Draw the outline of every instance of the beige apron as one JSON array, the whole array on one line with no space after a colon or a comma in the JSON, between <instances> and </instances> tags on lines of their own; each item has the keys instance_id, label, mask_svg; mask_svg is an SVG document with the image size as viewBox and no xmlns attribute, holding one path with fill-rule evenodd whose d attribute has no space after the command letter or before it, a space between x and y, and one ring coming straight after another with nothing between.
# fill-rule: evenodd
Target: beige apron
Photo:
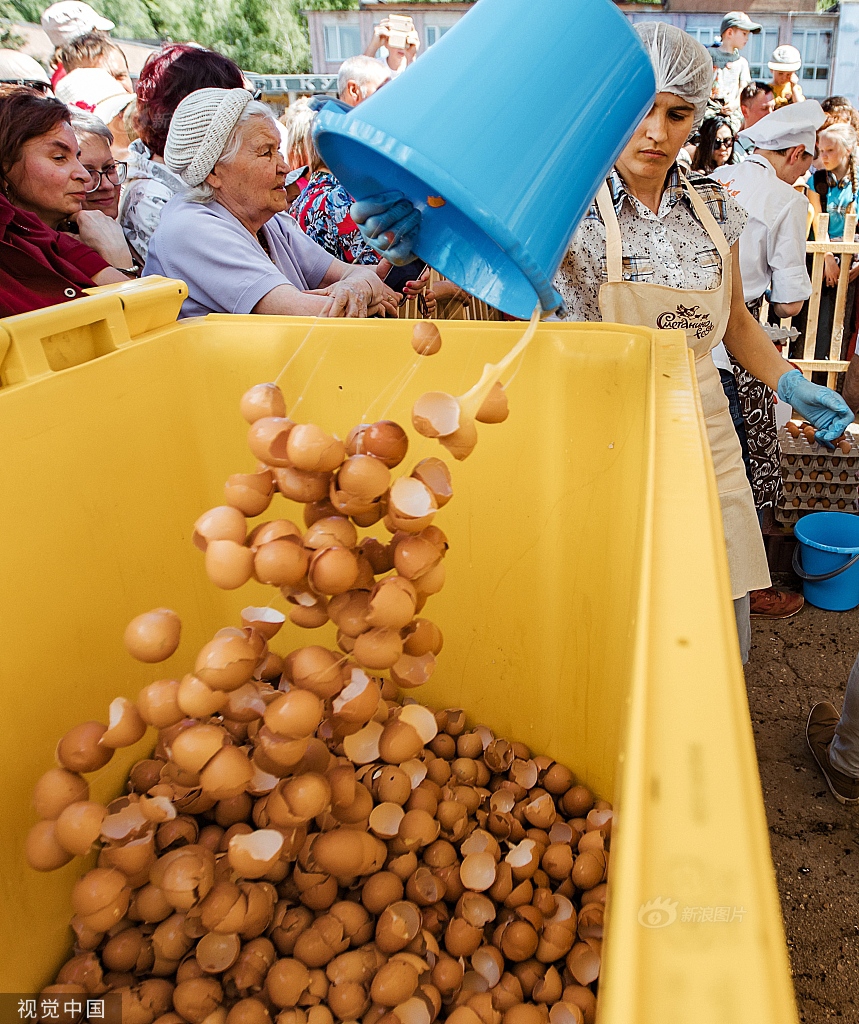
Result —
<instances>
[{"instance_id":1,"label":"beige apron","mask_svg":"<svg viewBox=\"0 0 859 1024\"><path fill-rule=\"evenodd\" d=\"M715 290L689 290L645 283L624 281L622 270L622 243L618 221L607 184L603 184L597 196L597 204L605 226L608 282L600 288L599 303L604 321L656 328L685 330L688 345L693 349L701 399L717 482L730 572L732 595L735 600L752 590L770 587L770 580L765 551L751 489L746 476L741 449L718 371L709 353L723 339L730 313L731 299L731 253L725 236L704 202L683 176L683 183L694 210L719 253L722 267L721 285Z\"/></svg>"}]
</instances>

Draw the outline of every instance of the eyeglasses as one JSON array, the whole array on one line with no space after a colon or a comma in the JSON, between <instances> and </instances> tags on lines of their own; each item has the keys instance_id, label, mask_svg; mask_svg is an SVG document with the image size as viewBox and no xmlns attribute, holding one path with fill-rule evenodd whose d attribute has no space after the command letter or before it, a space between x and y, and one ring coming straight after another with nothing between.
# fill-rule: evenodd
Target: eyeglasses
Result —
<instances>
[{"instance_id":1,"label":"eyeglasses","mask_svg":"<svg viewBox=\"0 0 859 1024\"><path fill-rule=\"evenodd\" d=\"M35 91L45 94L51 90L50 83L33 80L15 79L10 80L2 80L2 85L14 85L28 88Z\"/></svg>"},{"instance_id":2,"label":"eyeglasses","mask_svg":"<svg viewBox=\"0 0 859 1024\"><path fill-rule=\"evenodd\" d=\"M714 148L728 148L734 145L734 138L729 138L727 139L718 139L714 141Z\"/></svg>"},{"instance_id":3,"label":"eyeglasses","mask_svg":"<svg viewBox=\"0 0 859 1024\"><path fill-rule=\"evenodd\" d=\"M105 170L99 170L86 168L95 184L93 187L87 189L87 194L97 191L101 187L103 178L105 178L111 183L118 186L126 180L127 174L127 162L116 162Z\"/></svg>"}]
</instances>

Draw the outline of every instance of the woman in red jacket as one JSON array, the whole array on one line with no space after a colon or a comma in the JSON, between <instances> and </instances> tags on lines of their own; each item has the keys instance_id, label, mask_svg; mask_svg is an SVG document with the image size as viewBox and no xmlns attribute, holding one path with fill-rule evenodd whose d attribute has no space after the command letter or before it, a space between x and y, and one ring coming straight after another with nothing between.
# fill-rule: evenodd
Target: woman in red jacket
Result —
<instances>
[{"instance_id":1,"label":"woman in red jacket","mask_svg":"<svg viewBox=\"0 0 859 1024\"><path fill-rule=\"evenodd\" d=\"M115 268L96 250L51 226L42 215L46 209L59 209L70 218L80 212L92 179L78 159L78 143L70 125L70 111L59 101L22 88L0 98L0 317L25 312L79 297L85 288L127 280L129 275Z\"/></svg>"}]
</instances>

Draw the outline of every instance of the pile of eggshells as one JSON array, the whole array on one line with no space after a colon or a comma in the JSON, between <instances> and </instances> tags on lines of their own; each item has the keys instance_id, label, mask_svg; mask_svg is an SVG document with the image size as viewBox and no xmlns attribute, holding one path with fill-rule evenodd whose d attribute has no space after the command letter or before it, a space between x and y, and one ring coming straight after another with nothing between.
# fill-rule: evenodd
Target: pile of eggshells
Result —
<instances>
[{"instance_id":1,"label":"pile of eggshells","mask_svg":"<svg viewBox=\"0 0 859 1024\"><path fill-rule=\"evenodd\" d=\"M408 450L406 433L392 421L359 426L343 442L310 424L292 424L275 384L252 387L240 402L258 469L227 480L226 504L201 516L193 533L213 583L236 588L252 577L278 588L291 605L290 620L307 629L334 622L339 650L306 645L282 657L268 647L287 617L269 606L245 608L241 627L221 629L198 653L191 673L147 684L134 702L120 696L110 704L107 725L89 721L70 730L57 745L56 765L38 780L33 801L40 819L27 836L26 853L32 867L46 872L97 850L97 865L76 882L72 896L75 951L44 995L121 993L123 1024L433 1024L594 1024L612 815L564 766L468 723L458 708L435 713L397 692L421 686L432 674L443 639L437 626L417 613L443 585L446 539L431 519L452 495L449 470L440 459L423 459L408 476L390 477ZM124 637L129 652L146 663L162 662L178 649L182 624L171 610L157 609L131 621ZM85 775L105 767L116 749L140 742L149 726L159 731L152 756L133 765L125 795L107 805L91 800ZM246 519L266 511L275 491L304 504L304 530L287 518L264 522L247 533ZM381 519L393 536L388 545L356 533Z\"/></svg>"}]
</instances>

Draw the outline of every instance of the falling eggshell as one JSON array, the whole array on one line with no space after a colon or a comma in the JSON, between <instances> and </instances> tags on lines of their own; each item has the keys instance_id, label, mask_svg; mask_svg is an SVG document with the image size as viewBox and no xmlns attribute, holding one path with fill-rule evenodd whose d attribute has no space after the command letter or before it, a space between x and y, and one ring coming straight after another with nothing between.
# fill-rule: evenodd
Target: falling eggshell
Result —
<instances>
[{"instance_id":1,"label":"falling eggshell","mask_svg":"<svg viewBox=\"0 0 859 1024\"><path fill-rule=\"evenodd\" d=\"M285 663L285 673L296 687L309 690L324 700L334 696L341 690L344 681L340 656L322 647L314 645L293 650L287 657Z\"/></svg>"},{"instance_id":2,"label":"falling eggshell","mask_svg":"<svg viewBox=\"0 0 859 1024\"><path fill-rule=\"evenodd\" d=\"M469 419L463 419L458 428L454 432L439 438L440 443L452 454L457 461L462 461L470 455L476 446L478 438L477 430L473 420Z\"/></svg>"},{"instance_id":3,"label":"falling eggshell","mask_svg":"<svg viewBox=\"0 0 859 1024\"><path fill-rule=\"evenodd\" d=\"M52 820L44 820L39 822L30 829L25 840L25 854L30 867L38 871L52 871L62 867L73 859L74 854L68 851L59 841L56 835L56 822Z\"/></svg>"},{"instance_id":4,"label":"falling eggshell","mask_svg":"<svg viewBox=\"0 0 859 1024\"><path fill-rule=\"evenodd\" d=\"M342 633L349 637L356 637L370 627L367 618L369 610L370 593L366 591L353 589L332 598L328 605L328 615Z\"/></svg>"},{"instance_id":5,"label":"falling eggshell","mask_svg":"<svg viewBox=\"0 0 859 1024\"><path fill-rule=\"evenodd\" d=\"M284 417L276 417L272 416L259 418L253 422L249 428L247 437L249 449L255 457L268 466L286 467L291 464L287 456L287 443L289 434L294 425L292 421Z\"/></svg>"},{"instance_id":6,"label":"falling eggshell","mask_svg":"<svg viewBox=\"0 0 859 1024\"><path fill-rule=\"evenodd\" d=\"M440 333L436 325L430 320L420 320L415 323L412 333L411 345L417 354L423 356L431 356L440 351L442 341Z\"/></svg>"},{"instance_id":7,"label":"falling eggshell","mask_svg":"<svg viewBox=\"0 0 859 1024\"><path fill-rule=\"evenodd\" d=\"M423 742L416 728L411 723L394 718L387 721L383 727L379 740L379 757L390 764L399 764L417 756L423 748Z\"/></svg>"},{"instance_id":8,"label":"falling eggshell","mask_svg":"<svg viewBox=\"0 0 859 1024\"><path fill-rule=\"evenodd\" d=\"M225 485L225 499L227 504L234 507L248 517L253 517L259 515L268 508L274 489L274 478L269 468L260 472L248 474L234 474L229 477Z\"/></svg>"},{"instance_id":9,"label":"falling eggshell","mask_svg":"<svg viewBox=\"0 0 859 1024\"><path fill-rule=\"evenodd\" d=\"M438 725L435 715L428 708L416 703L404 704L399 713L399 721L407 723L415 729L423 744L429 744L436 736L438 732Z\"/></svg>"},{"instance_id":10,"label":"falling eggshell","mask_svg":"<svg viewBox=\"0 0 859 1024\"><path fill-rule=\"evenodd\" d=\"M156 681L142 688L137 699L137 707L141 717L147 724L159 729L164 728L177 724L183 718L183 713L177 702L179 684L176 680L166 679Z\"/></svg>"},{"instance_id":11,"label":"falling eggshell","mask_svg":"<svg viewBox=\"0 0 859 1024\"><path fill-rule=\"evenodd\" d=\"M438 507L432 492L422 481L413 477L399 477L392 485L388 493L388 514L399 530L403 529L410 533L416 533L429 524Z\"/></svg>"},{"instance_id":12,"label":"falling eggshell","mask_svg":"<svg viewBox=\"0 0 859 1024\"><path fill-rule=\"evenodd\" d=\"M474 418L479 422L489 424L500 423L507 419L509 412L507 397L500 381L496 381L476 413Z\"/></svg>"},{"instance_id":13,"label":"falling eggshell","mask_svg":"<svg viewBox=\"0 0 859 1024\"><path fill-rule=\"evenodd\" d=\"M49 819L56 819L64 809L74 803L87 801L89 797L89 787L87 781L78 774L62 768L52 768L43 774L34 786L33 805L38 818Z\"/></svg>"},{"instance_id":14,"label":"falling eggshell","mask_svg":"<svg viewBox=\"0 0 859 1024\"><path fill-rule=\"evenodd\" d=\"M370 455L384 463L390 469L395 468L405 457L408 447L408 438L402 427L393 421L382 420L355 429L354 435L350 432L351 441L349 454L357 454Z\"/></svg>"},{"instance_id":15,"label":"falling eggshell","mask_svg":"<svg viewBox=\"0 0 859 1024\"><path fill-rule=\"evenodd\" d=\"M147 725L139 713L137 707L125 697L116 697L109 706L109 722L107 730L99 740L100 745L114 749L132 745L142 739L146 731Z\"/></svg>"},{"instance_id":16,"label":"falling eggshell","mask_svg":"<svg viewBox=\"0 0 859 1024\"><path fill-rule=\"evenodd\" d=\"M228 738L224 729L216 724L200 723L183 730L173 739L170 749L171 760L182 770L198 773L226 742Z\"/></svg>"},{"instance_id":17,"label":"falling eggshell","mask_svg":"<svg viewBox=\"0 0 859 1024\"><path fill-rule=\"evenodd\" d=\"M395 664L402 654L402 639L398 630L390 628L371 628L356 638L354 644L352 652L355 659L363 668L374 670L381 670L389 668Z\"/></svg>"},{"instance_id":18,"label":"falling eggshell","mask_svg":"<svg viewBox=\"0 0 859 1024\"><path fill-rule=\"evenodd\" d=\"M237 636L217 636L200 650L194 665L194 674L213 690L222 690L228 692L242 686L250 680L255 666L258 660L258 655L249 639L241 635Z\"/></svg>"},{"instance_id":19,"label":"falling eggshell","mask_svg":"<svg viewBox=\"0 0 859 1024\"><path fill-rule=\"evenodd\" d=\"M315 472L302 470L292 466L284 468L274 469L274 478L279 492L285 497L296 502L311 503L322 501L328 498L331 476L331 472Z\"/></svg>"},{"instance_id":20,"label":"falling eggshell","mask_svg":"<svg viewBox=\"0 0 859 1024\"><path fill-rule=\"evenodd\" d=\"M279 387L274 383L260 383L252 387L245 392L240 401L240 413L245 420L251 424L264 417L284 417L286 412L285 400Z\"/></svg>"},{"instance_id":21,"label":"falling eggshell","mask_svg":"<svg viewBox=\"0 0 859 1024\"><path fill-rule=\"evenodd\" d=\"M257 547L253 559L253 570L255 578L262 583L280 587L285 586L294 587L302 581L307 572L310 557L298 537L283 537L264 543Z\"/></svg>"},{"instance_id":22,"label":"falling eggshell","mask_svg":"<svg viewBox=\"0 0 859 1024\"><path fill-rule=\"evenodd\" d=\"M436 624L425 618L417 618L406 628L403 647L404 654L414 657L419 657L428 653L438 656L443 646L443 637L440 629Z\"/></svg>"},{"instance_id":23,"label":"falling eggshell","mask_svg":"<svg viewBox=\"0 0 859 1024\"><path fill-rule=\"evenodd\" d=\"M241 748L233 746L224 746L215 753L200 771L200 783L203 793L219 801L230 799L244 793L253 776L253 768L249 759Z\"/></svg>"},{"instance_id":24,"label":"falling eggshell","mask_svg":"<svg viewBox=\"0 0 859 1024\"><path fill-rule=\"evenodd\" d=\"M370 594L366 622L370 627L386 627L402 629L410 623L414 615L417 598L415 587L407 580L398 576L384 579L375 584Z\"/></svg>"},{"instance_id":25,"label":"falling eggshell","mask_svg":"<svg viewBox=\"0 0 859 1024\"><path fill-rule=\"evenodd\" d=\"M290 465L299 470L321 473L329 473L336 469L343 462L346 452L344 443L334 435L330 435L314 424L297 424L292 429L287 440L287 454Z\"/></svg>"},{"instance_id":26,"label":"falling eggshell","mask_svg":"<svg viewBox=\"0 0 859 1024\"><path fill-rule=\"evenodd\" d=\"M322 720L324 708L321 700L312 691L296 688L279 695L267 706L264 716L265 724L276 734L288 739L296 739L312 736Z\"/></svg>"},{"instance_id":27,"label":"falling eggshell","mask_svg":"<svg viewBox=\"0 0 859 1024\"><path fill-rule=\"evenodd\" d=\"M362 725L370 721L377 709L381 695L381 689L377 681L358 668L352 668L350 681L332 702L332 712L344 722Z\"/></svg>"},{"instance_id":28,"label":"falling eggshell","mask_svg":"<svg viewBox=\"0 0 859 1024\"><path fill-rule=\"evenodd\" d=\"M356 733L346 736L343 741L344 752L347 758L355 764L368 764L378 759L380 755L379 748L379 742L384 728L379 722L371 721Z\"/></svg>"},{"instance_id":29,"label":"falling eggshell","mask_svg":"<svg viewBox=\"0 0 859 1024\"><path fill-rule=\"evenodd\" d=\"M229 540L241 545L245 542L246 526L245 516L236 508L229 505L212 508L198 518L193 527L192 540L196 547L205 552L209 543L214 540Z\"/></svg>"},{"instance_id":30,"label":"falling eggshell","mask_svg":"<svg viewBox=\"0 0 859 1024\"><path fill-rule=\"evenodd\" d=\"M423 536L406 536L398 542L394 550L394 566L398 574L408 580L413 581L418 579L438 564L441 559L442 555L437 546Z\"/></svg>"},{"instance_id":31,"label":"falling eggshell","mask_svg":"<svg viewBox=\"0 0 859 1024\"><path fill-rule=\"evenodd\" d=\"M413 425L420 435L431 438L445 437L454 434L460 426L461 411L458 400L450 394L439 392L427 392L414 403L412 414Z\"/></svg>"},{"instance_id":32,"label":"falling eggshell","mask_svg":"<svg viewBox=\"0 0 859 1024\"><path fill-rule=\"evenodd\" d=\"M55 837L60 846L70 854L82 856L88 853L101 834L101 828L107 812L104 805L91 801L82 801L72 804L64 809L55 822Z\"/></svg>"},{"instance_id":33,"label":"falling eggshell","mask_svg":"<svg viewBox=\"0 0 859 1024\"><path fill-rule=\"evenodd\" d=\"M75 726L66 733L57 746L56 757L60 766L71 772L86 773L96 771L106 765L113 755L113 750L100 745L100 740L107 730L107 727L98 722L88 721Z\"/></svg>"},{"instance_id":34,"label":"falling eggshell","mask_svg":"<svg viewBox=\"0 0 859 1024\"><path fill-rule=\"evenodd\" d=\"M218 713L226 705L228 694L223 691L214 691L195 675L189 673L185 675L179 683L176 695L176 702L180 712L180 716L187 716L193 718L204 718Z\"/></svg>"},{"instance_id":35,"label":"falling eggshell","mask_svg":"<svg viewBox=\"0 0 859 1024\"><path fill-rule=\"evenodd\" d=\"M453 495L452 482L449 468L444 461L435 457L428 457L418 462L412 471L411 476L421 481L429 490L435 499L438 509L446 505Z\"/></svg>"},{"instance_id":36,"label":"falling eggshell","mask_svg":"<svg viewBox=\"0 0 859 1024\"><path fill-rule=\"evenodd\" d=\"M390 470L383 461L371 455L356 454L346 458L339 470L333 485L339 490L365 501L373 501L385 493L390 485Z\"/></svg>"},{"instance_id":37,"label":"falling eggshell","mask_svg":"<svg viewBox=\"0 0 859 1024\"><path fill-rule=\"evenodd\" d=\"M158 608L135 617L127 626L124 635L124 643L130 654L138 660L147 663L157 663L170 657L176 650L180 641L181 621L176 613L168 609Z\"/></svg>"},{"instance_id":38,"label":"falling eggshell","mask_svg":"<svg viewBox=\"0 0 859 1024\"><path fill-rule=\"evenodd\" d=\"M241 619L244 626L254 629L267 641L271 639L279 632L285 621L285 614L269 607L261 607L249 606L241 610Z\"/></svg>"},{"instance_id":39,"label":"falling eggshell","mask_svg":"<svg viewBox=\"0 0 859 1024\"><path fill-rule=\"evenodd\" d=\"M302 539L303 546L313 551L328 547L342 547L351 549L355 547L358 540L357 531L352 523L343 515L321 517L309 526Z\"/></svg>"},{"instance_id":40,"label":"falling eggshell","mask_svg":"<svg viewBox=\"0 0 859 1024\"><path fill-rule=\"evenodd\" d=\"M308 582L316 593L324 595L339 595L351 589L355 582L358 574L358 564L356 555L346 547L327 547L315 551L311 557L307 571Z\"/></svg>"},{"instance_id":41,"label":"falling eggshell","mask_svg":"<svg viewBox=\"0 0 859 1024\"><path fill-rule=\"evenodd\" d=\"M205 570L211 582L222 589L231 590L242 586L252 578L254 566L254 554L253 550L231 540L216 540L209 543L205 552Z\"/></svg>"}]
</instances>

